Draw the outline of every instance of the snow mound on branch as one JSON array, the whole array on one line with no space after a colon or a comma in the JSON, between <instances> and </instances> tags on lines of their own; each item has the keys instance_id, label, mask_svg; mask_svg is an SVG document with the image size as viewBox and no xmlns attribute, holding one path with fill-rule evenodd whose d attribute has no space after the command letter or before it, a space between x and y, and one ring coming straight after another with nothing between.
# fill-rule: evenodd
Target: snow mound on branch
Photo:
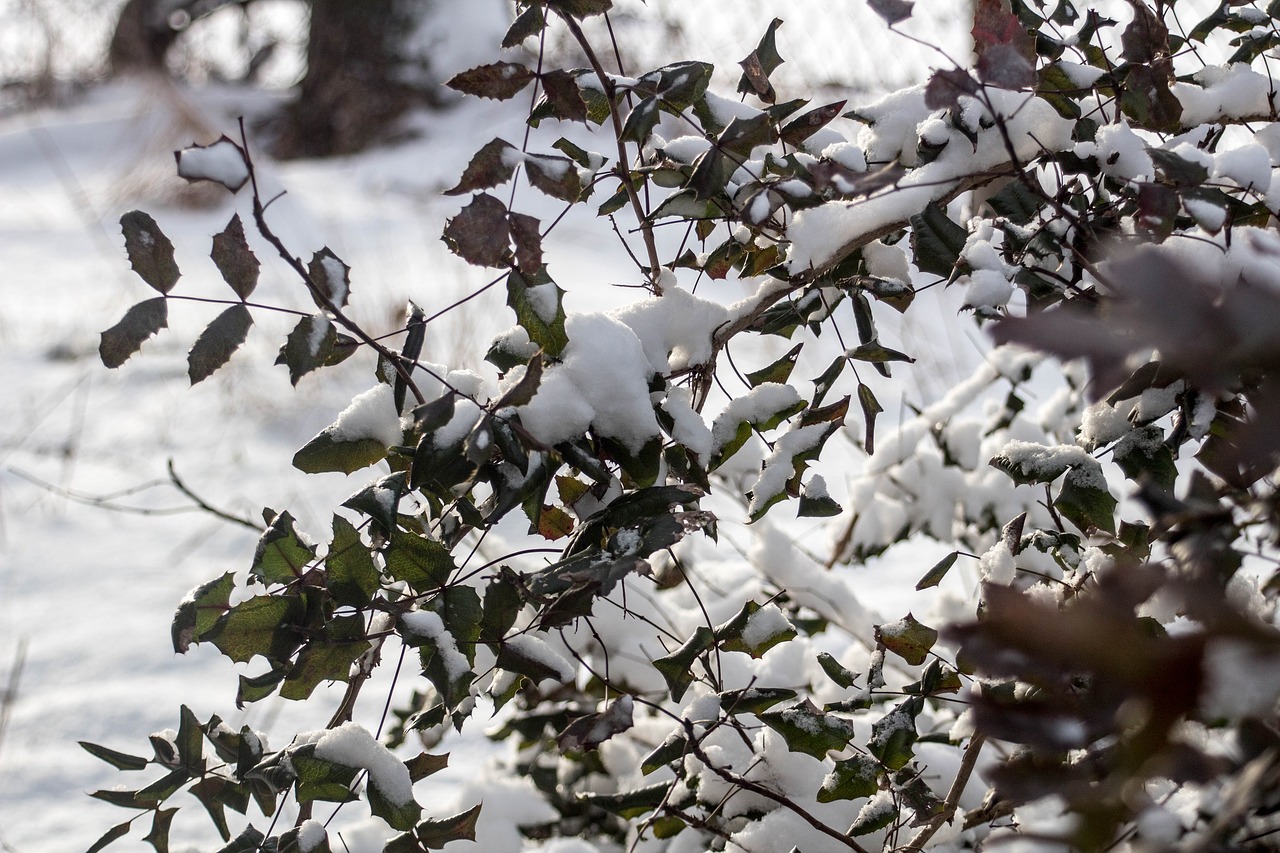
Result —
<instances>
[{"instance_id":1,"label":"snow mound on branch","mask_svg":"<svg viewBox=\"0 0 1280 853\"><path fill-rule=\"evenodd\" d=\"M971 128L976 127L977 141L972 144L961 130L952 128L948 140L935 160L912 171L893 186L867 198L831 203L799 212L789 230L790 246L786 264L793 275L829 264L848 251L881 236L888 229L899 226L934 201L947 197L964 178L1008 165L1009 157L1003 135L1005 131L1019 161L1025 162L1046 151L1060 151L1071 147L1072 123L1059 115L1045 100L1010 91L989 89L988 95L1000 119L991 127L982 127L989 115L965 116ZM905 141L891 136L888 109L870 133L860 138L871 162L893 157L894 148ZM912 90L897 94L905 99L901 108L915 117L914 100L906 97ZM901 151L905 163L914 143ZM860 111L866 116L871 108Z\"/></svg>"},{"instance_id":2,"label":"snow mound on branch","mask_svg":"<svg viewBox=\"0 0 1280 853\"><path fill-rule=\"evenodd\" d=\"M399 445L403 436L400 419L395 409L393 390L390 385L381 384L355 397L346 409L341 412L331 429L333 440L349 442L373 438L386 446Z\"/></svg>"}]
</instances>

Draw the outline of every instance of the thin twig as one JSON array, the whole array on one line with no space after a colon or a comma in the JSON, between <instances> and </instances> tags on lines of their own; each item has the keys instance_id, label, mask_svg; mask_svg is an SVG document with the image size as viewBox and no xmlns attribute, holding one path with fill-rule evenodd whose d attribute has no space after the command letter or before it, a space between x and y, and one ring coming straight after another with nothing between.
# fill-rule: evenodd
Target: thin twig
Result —
<instances>
[{"instance_id":1,"label":"thin twig","mask_svg":"<svg viewBox=\"0 0 1280 853\"><path fill-rule=\"evenodd\" d=\"M616 86L613 80L604 69L593 49L578 24L569 13L561 11L560 15L565 22L574 38L585 53L604 90L613 126L618 155L617 176L625 189L634 213L637 218L650 263L649 278L655 294L662 295L662 289L659 280L661 265L652 229L630 174L625 143L622 138L623 124L615 102Z\"/></svg>"},{"instance_id":2,"label":"thin twig","mask_svg":"<svg viewBox=\"0 0 1280 853\"><path fill-rule=\"evenodd\" d=\"M917 853L922 850L930 838L953 819L961 796L975 768L979 754L985 742L985 737L980 734L974 734L967 745L955 777L944 801L942 811L937 814L918 832L912 838L906 846L900 848L901 853Z\"/></svg>"},{"instance_id":3,"label":"thin twig","mask_svg":"<svg viewBox=\"0 0 1280 853\"><path fill-rule=\"evenodd\" d=\"M172 457L167 461L167 468L170 480L174 487L181 493L190 499L200 509L220 519L259 531L265 530L264 526L251 520L219 509L211 505L190 489L178 475Z\"/></svg>"}]
</instances>

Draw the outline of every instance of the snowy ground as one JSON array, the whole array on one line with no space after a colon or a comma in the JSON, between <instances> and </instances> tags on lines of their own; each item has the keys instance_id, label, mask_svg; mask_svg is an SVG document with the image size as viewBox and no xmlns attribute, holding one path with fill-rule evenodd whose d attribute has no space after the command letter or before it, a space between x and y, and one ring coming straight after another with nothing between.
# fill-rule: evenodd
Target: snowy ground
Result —
<instances>
[{"instance_id":1,"label":"snowy ground","mask_svg":"<svg viewBox=\"0 0 1280 853\"><path fill-rule=\"evenodd\" d=\"M124 210L140 206L153 214L176 245L184 278L177 293L221 297L224 287L207 257L208 241L245 199L195 209L168 203L176 187L169 151L196 139L234 129L234 116L268 110L269 97L217 90L178 94L151 84L100 87L75 107L12 116L0 122L0 250L5 260L0 317L0 385L7 393L0 421L0 672L16 686L0 741L0 849L22 853L84 849L126 813L84 795L129 780L76 746L81 738L128 751L143 751L147 733L176 725L178 705L282 734L321 723L329 708L302 709L275 698L237 713L233 704L236 669L209 648L174 657L167 632L174 605L188 589L225 571L246 569L256 534L190 509L190 502L163 484L168 459L190 487L219 509L252 518L265 506L290 509L305 527L321 528L333 506L364 480L337 476L307 477L289 467L290 455L372 382L370 363L304 380L295 391L270 359L289 326L262 313L246 347L228 369L192 390L187 387L185 349L218 309L196 303L171 312L170 328L122 369L108 372L97 360L97 333L150 292L127 267L116 221ZM271 213L285 242L304 256L326 244L351 265L356 316L377 333L398 325L405 298L437 308L485 283L484 277L451 257L438 238L443 221L459 204L438 194L455 180L473 150L495 135L519 138L521 116L505 106L482 101L424 120L419 140L350 160L263 166L268 186L289 190ZM592 309L627 294L608 287L622 268L620 249L590 216L569 217L548 244L550 268L570 294L569 308ZM511 324L498 287L446 324L433 324L424 356L453 365L477 366L493 334ZM952 335L904 379L916 403L938 396L978 357L975 345L951 323ZM443 813L488 744L471 731L453 747L455 769L432 779L438 790L424 800ZM932 551L909 558L910 578L888 562L866 572L866 588L880 594L913 583ZM175 823L175 850L208 848L209 823L194 802ZM286 300L294 285L280 264L267 263L256 298ZM559 212L528 195L529 211L549 218ZM916 326L902 332L917 348L930 331Z\"/></svg>"}]
</instances>

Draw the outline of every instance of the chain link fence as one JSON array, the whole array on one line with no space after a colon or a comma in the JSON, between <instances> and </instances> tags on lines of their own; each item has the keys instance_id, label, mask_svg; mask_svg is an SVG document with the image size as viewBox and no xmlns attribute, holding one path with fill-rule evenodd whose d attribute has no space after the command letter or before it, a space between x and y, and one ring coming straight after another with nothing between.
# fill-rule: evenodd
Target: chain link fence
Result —
<instances>
[{"instance_id":1,"label":"chain link fence","mask_svg":"<svg viewBox=\"0 0 1280 853\"><path fill-rule=\"evenodd\" d=\"M921 0L902 29L919 41L892 33L863 0L638 0L617 0L609 22L618 38L627 71L644 71L677 59L705 59L724 69L718 84L732 86L737 63L755 47L773 17L786 21L778 33L778 47L786 62L774 75L784 98L829 88L860 100L924 80L929 67L949 65L948 56L962 60L968 53L967 1ZM105 70L106 49L123 0L0 0L0 82L7 87L6 103L22 95L55 95L59 88L99 78ZM194 79L235 78L248 62L248 51L271 41L276 54L259 83L289 86L301 72L305 42L305 4L296 0L257 0L246 9L227 9L196 23L181 41L172 59L174 70ZM609 38L603 17L588 22L594 39ZM555 36L550 47L557 52L573 53L567 40Z\"/></svg>"}]
</instances>

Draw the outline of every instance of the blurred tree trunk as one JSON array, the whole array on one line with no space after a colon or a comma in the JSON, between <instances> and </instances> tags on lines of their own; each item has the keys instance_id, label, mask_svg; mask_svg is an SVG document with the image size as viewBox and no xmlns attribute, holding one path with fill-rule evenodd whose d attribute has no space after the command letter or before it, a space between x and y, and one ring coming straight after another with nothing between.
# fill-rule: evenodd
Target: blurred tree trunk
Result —
<instances>
[{"instance_id":1,"label":"blurred tree trunk","mask_svg":"<svg viewBox=\"0 0 1280 853\"><path fill-rule=\"evenodd\" d=\"M425 59L414 50L421 19L437 0L311 0L306 72L294 99L280 118L274 152L279 157L318 157L354 153L388 136L396 121L410 106L432 100ZM108 54L113 72L165 70L165 57L186 26L226 5L246 5L250 0L127 0L120 14Z\"/></svg>"},{"instance_id":2,"label":"blurred tree trunk","mask_svg":"<svg viewBox=\"0 0 1280 853\"><path fill-rule=\"evenodd\" d=\"M435 0L312 0L307 55L307 70L296 97L284 113L275 147L277 157L314 157L354 153L387 136L394 123L411 105L428 100L424 58L413 55L413 44L419 19Z\"/></svg>"}]
</instances>

